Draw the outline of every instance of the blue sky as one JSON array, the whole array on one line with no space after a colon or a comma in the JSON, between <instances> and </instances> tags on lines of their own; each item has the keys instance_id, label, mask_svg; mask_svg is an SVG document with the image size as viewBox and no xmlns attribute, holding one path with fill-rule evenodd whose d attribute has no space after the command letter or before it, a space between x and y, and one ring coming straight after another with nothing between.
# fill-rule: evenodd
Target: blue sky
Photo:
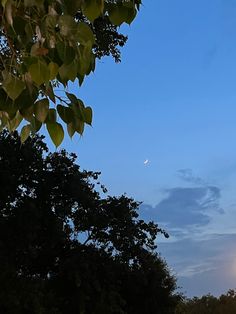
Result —
<instances>
[{"instance_id":1,"label":"blue sky","mask_svg":"<svg viewBox=\"0 0 236 314\"><path fill-rule=\"evenodd\" d=\"M108 188L110 194L117 195L125 192L137 200L142 201L141 215L148 219L153 219L168 230L171 236L169 240L158 239L158 249L178 278L178 284L187 295L200 295L210 292L216 295L236 286L236 139L236 0L158 0L154 1L144 0L140 13L131 27L122 27L123 32L129 35L128 43L122 50L122 62L116 65L109 57L97 62L96 72L86 80L83 87L77 90L74 84L71 89L94 109L93 128L87 128L82 138L67 139L63 145L66 149L77 153L81 168L102 171L102 181ZM145 159L149 159L149 163L144 165Z\"/></svg>"}]
</instances>

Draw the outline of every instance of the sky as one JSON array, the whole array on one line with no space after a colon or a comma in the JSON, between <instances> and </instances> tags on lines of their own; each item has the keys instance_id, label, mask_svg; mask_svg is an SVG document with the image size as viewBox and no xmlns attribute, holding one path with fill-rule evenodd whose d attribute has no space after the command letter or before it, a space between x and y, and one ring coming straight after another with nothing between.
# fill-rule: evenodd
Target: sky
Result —
<instances>
[{"instance_id":1,"label":"sky","mask_svg":"<svg viewBox=\"0 0 236 314\"><path fill-rule=\"evenodd\" d=\"M236 87L236 0L143 0L143 7L132 25L121 27L121 31L130 37L122 52L122 63L116 64L109 57L97 62L96 71L86 79L83 87L78 88L76 83L68 88L94 109L93 128L87 128L82 138L66 139L61 147L78 154L78 162L83 169L98 171L102 172L101 180L107 187L111 196L126 193L142 203L140 210L141 217L155 221L171 235L167 241L161 237L157 238L158 251L167 262L171 270L177 277L180 290L188 296L208 294L219 295L236 286Z\"/></svg>"}]
</instances>

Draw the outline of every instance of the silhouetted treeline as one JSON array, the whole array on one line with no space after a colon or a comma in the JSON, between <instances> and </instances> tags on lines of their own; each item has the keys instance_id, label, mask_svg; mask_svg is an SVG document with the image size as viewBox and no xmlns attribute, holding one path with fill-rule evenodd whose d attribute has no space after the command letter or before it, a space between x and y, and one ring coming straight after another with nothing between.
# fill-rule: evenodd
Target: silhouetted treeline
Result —
<instances>
[{"instance_id":1,"label":"silhouetted treeline","mask_svg":"<svg viewBox=\"0 0 236 314\"><path fill-rule=\"evenodd\" d=\"M179 303L176 310L175 314L235 314L236 312L236 291L234 290L229 290L226 294L222 294L219 298L215 297L210 294L200 297L195 297L191 299L186 299Z\"/></svg>"},{"instance_id":2,"label":"silhouetted treeline","mask_svg":"<svg viewBox=\"0 0 236 314\"><path fill-rule=\"evenodd\" d=\"M176 280L169 272L167 265L156 252L156 236L164 232L154 223L140 220L138 214L138 203L124 195L117 197L105 196L106 189L98 183L99 173L80 170L74 154L68 155L65 151L49 153L41 137L30 138L22 145L17 134L10 135L5 131L0 134L0 302L0 313L7 314L123 314L139 314L173 313L180 298L176 292Z\"/></svg>"}]
</instances>

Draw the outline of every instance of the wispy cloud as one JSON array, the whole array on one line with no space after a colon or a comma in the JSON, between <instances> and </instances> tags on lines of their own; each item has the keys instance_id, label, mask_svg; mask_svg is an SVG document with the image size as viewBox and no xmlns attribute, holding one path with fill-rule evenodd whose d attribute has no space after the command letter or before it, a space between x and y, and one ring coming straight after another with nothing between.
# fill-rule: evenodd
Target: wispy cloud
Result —
<instances>
[{"instance_id":1,"label":"wispy cloud","mask_svg":"<svg viewBox=\"0 0 236 314\"><path fill-rule=\"evenodd\" d=\"M187 292L191 291L191 296L205 294L209 292L217 295L226 291L231 288L236 288L236 254L235 249L236 233L230 234L213 234L205 238L192 239L190 238L177 241L173 243L169 242L163 243L159 243L159 249L171 267L175 272L178 278L179 285L184 287Z\"/></svg>"},{"instance_id":2,"label":"wispy cloud","mask_svg":"<svg viewBox=\"0 0 236 314\"><path fill-rule=\"evenodd\" d=\"M184 169L179 169L177 172L177 176L181 179L189 183L191 183L202 186L202 185L204 186L208 184L202 178L195 175L193 173L192 169L186 168Z\"/></svg>"}]
</instances>

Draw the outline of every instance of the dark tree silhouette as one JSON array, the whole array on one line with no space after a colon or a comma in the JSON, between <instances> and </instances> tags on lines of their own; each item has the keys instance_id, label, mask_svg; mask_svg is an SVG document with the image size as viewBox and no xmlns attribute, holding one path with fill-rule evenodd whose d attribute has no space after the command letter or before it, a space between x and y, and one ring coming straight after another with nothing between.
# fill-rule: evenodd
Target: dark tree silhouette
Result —
<instances>
[{"instance_id":1,"label":"dark tree silhouette","mask_svg":"<svg viewBox=\"0 0 236 314\"><path fill-rule=\"evenodd\" d=\"M156 247L155 242L157 235L164 232L153 222L146 223L138 218L138 203L124 195L117 197L105 196L105 188L98 183L99 172L81 171L76 162L76 156L65 152L49 153L41 137L29 138L22 146L17 132L11 135L4 131L0 135L0 300L0 313L9 314L75 314L149 313L173 313L179 297L175 292L176 286L175 278L170 274L166 264L155 251Z\"/></svg>"},{"instance_id":2,"label":"dark tree silhouette","mask_svg":"<svg viewBox=\"0 0 236 314\"><path fill-rule=\"evenodd\" d=\"M236 312L236 291L231 289L225 294L220 295L218 298L210 294L205 295L201 297L193 297L192 299L188 299L186 298L181 301L177 307L176 312L176 314L200 314L198 313L205 314L235 314Z\"/></svg>"}]
</instances>

